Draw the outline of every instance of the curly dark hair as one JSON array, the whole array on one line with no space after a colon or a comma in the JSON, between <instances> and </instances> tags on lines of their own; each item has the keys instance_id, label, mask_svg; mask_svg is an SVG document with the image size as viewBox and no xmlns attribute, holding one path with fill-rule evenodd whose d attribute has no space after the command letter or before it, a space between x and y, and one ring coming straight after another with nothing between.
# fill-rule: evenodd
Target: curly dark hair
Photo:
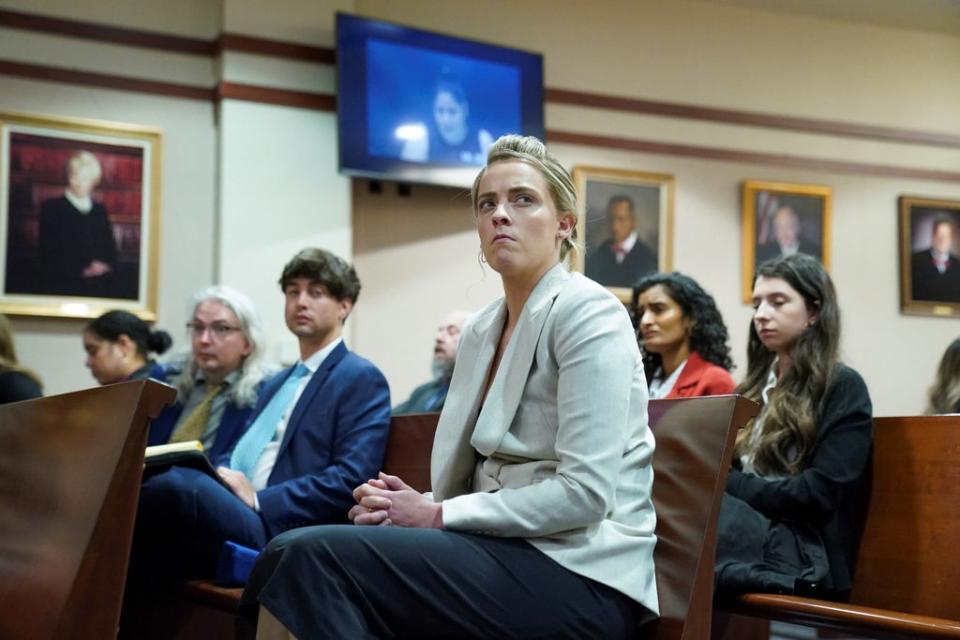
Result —
<instances>
[{"instance_id":1,"label":"curly dark hair","mask_svg":"<svg viewBox=\"0 0 960 640\"><path fill-rule=\"evenodd\" d=\"M702 358L731 372L734 367L730 354L728 331L712 296L705 291L695 280L679 272L670 273L656 273L643 277L633 288L631 307L635 330L639 327L640 318L637 312L639 298L642 293L657 285L661 285L671 299L679 305L685 317L693 321L689 338L689 351L698 353ZM645 352L643 359L648 383L661 364L661 355L654 353ZM638 341L642 348L642 341L638 333Z\"/></svg>"}]
</instances>

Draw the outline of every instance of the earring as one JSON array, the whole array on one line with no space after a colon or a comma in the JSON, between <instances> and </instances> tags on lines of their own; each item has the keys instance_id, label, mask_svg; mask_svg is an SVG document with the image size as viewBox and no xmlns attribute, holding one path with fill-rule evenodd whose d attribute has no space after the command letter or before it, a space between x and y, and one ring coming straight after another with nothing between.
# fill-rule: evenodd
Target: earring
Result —
<instances>
[{"instance_id":1,"label":"earring","mask_svg":"<svg viewBox=\"0 0 960 640\"><path fill-rule=\"evenodd\" d=\"M481 248L478 252L478 261L482 266L482 264L486 264L487 262L483 253L482 249Z\"/></svg>"}]
</instances>

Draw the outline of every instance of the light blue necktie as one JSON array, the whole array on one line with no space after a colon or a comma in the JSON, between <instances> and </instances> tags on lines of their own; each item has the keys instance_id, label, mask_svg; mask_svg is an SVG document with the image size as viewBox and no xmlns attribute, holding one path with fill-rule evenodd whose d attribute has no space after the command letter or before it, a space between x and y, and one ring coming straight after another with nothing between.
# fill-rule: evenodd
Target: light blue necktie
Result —
<instances>
[{"instance_id":1,"label":"light blue necktie","mask_svg":"<svg viewBox=\"0 0 960 640\"><path fill-rule=\"evenodd\" d=\"M230 468L243 473L248 479L252 480L254 468L263 452L274 436L281 419L288 408L302 378L311 372L303 363L299 363L283 383L238 442L231 455Z\"/></svg>"}]
</instances>

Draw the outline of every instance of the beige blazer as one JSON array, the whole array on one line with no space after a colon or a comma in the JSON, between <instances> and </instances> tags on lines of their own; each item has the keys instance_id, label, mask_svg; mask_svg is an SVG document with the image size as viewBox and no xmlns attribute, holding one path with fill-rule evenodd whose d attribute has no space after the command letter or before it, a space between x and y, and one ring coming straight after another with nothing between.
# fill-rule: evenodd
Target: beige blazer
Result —
<instances>
[{"instance_id":1,"label":"beige blazer","mask_svg":"<svg viewBox=\"0 0 960 640\"><path fill-rule=\"evenodd\" d=\"M452 383L439 422L430 466L434 500L443 501L443 521L447 528L495 536L522 537L565 568L623 592L656 614L658 609L653 560L655 516L651 499L653 438L647 422L647 391L642 362L626 309L610 292L579 274L570 274L559 264L543 277L527 300L481 409L481 395L506 318L506 306L502 298L481 312L463 329Z\"/></svg>"}]
</instances>

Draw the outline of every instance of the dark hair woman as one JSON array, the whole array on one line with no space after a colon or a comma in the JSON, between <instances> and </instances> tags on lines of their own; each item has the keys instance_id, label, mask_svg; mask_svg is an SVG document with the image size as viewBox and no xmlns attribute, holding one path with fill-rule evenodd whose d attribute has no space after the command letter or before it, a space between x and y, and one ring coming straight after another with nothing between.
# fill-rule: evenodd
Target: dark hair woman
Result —
<instances>
[{"instance_id":1,"label":"dark hair woman","mask_svg":"<svg viewBox=\"0 0 960 640\"><path fill-rule=\"evenodd\" d=\"M872 407L867 389L859 373L839 362L840 317L834 285L820 263L808 255L797 254L761 264L753 288L754 317L749 331L747 376L738 391L763 405L759 416L739 432L720 517L716 575L719 589L727 594L748 590L840 596L851 588L851 571L860 510L864 500L872 438Z\"/></svg>"},{"instance_id":2,"label":"dark hair woman","mask_svg":"<svg viewBox=\"0 0 960 640\"><path fill-rule=\"evenodd\" d=\"M927 414L937 414L960 413L960 337L948 346L942 357L934 384L929 391L929 404L926 411Z\"/></svg>"},{"instance_id":3,"label":"dark hair woman","mask_svg":"<svg viewBox=\"0 0 960 640\"><path fill-rule=\"evenodd\" d=\"M633 304L638 325L638 335L651 399L689 397L728 394L734 390L735 385L729 372L733 367L729 349L727 329L712 297L693 279L679 272L654 274L645 277L634 287Z\"/></svg>"},{"instance_id":4,"label":"dark hair woman","mask_svg":"<svg viewBox=\"0 0 960 640\"><path fill-rule=\"evenodd\" d=\"M88 324L83 335L84 348L87 354L86 365L101 385L150 377L154 361L149 358L150 353L162 354L171 346L172 340L169 334L162 330L152 331L147 323L130 312L119 310L113 310L105 313Z\"/></svg>"}]
</instances>

